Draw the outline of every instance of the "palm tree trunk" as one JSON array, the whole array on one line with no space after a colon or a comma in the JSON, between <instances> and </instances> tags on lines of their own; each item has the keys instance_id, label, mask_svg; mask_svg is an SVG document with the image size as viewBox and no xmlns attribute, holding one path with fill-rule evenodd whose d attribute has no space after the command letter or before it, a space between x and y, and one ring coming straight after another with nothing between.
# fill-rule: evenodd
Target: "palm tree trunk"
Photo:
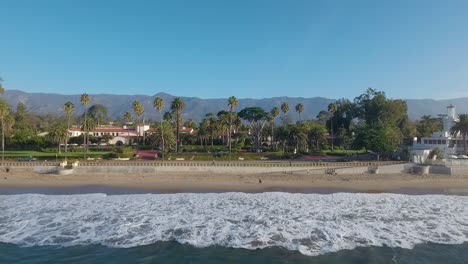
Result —
<instances>
[{"instance_id":1,"label":"palm tree trunk","mask_svg":"<svg viewBox=\"0 0 468 264\"><path fill-rule=\"evenodd\" d=\"M466 156L467 152L467 145L466 142L467 144L466 139L467 134L465 132L463 135L464 149L464 153Z\"/></svg>"},{"instance_id":2,"label":"palm tree trunk","mask_svg":"<svg viewBox=\"0 0 468 264\"><path fill-rule=\"evenodd\" d=\"M66 136L65 149L65 160L67 160L67 155L68 149L67 144L68 146L69 133L70 123L71 115L68 115L67 129L66 134L67 132Z\"/></svg>"},{"instance_id":3,"label":"palm tree trunk","mask_svg":"<svg viewBox=\"0 0 468 264\"><path fill-rule=\"evenodd\" d=\"M176 119L177 117L176 124L176 153L180 152L179 151L179 124L180 126L179 121L180 117L179 116L179 110L177 110L176 113Z\"/></svg>"},{"instance_id":4,"label":"palm tree trunk","mask_svg":"<svg viewBox=\"0 0 468 264\"><path fill-rule=\"evenodd\" d=\"M165 143L164 137L163 126L163 118L161 114L161 132L162 148L162 160L164 163L164 159Z\"/></svg>"},{"instance_id":5,"label":"palm tree trunk","mask_svg":"<svg viewBox=\"0 0 468 264\"><path fill-rule=\"evenodd\" d=\"M2 126L2 163L4 160L4 156L5 142L4 127L5 127L4 124L4 117L3 114L1 118Z\"/></svg>"},{"instance_id":6,"label":"palm tree trunk","mask_svg":"<svg viewBox=\"0 0 468 264\"><path fill-rule=\"evenodd\" d=\"M146 139L145 126L145 122L143 117L143 147L145 144Z\"/></svg>"},{"instance_id":7,"label":"palm tree trunk","mask_svg":"<svg viewBox=\"0 0 468 264\"><path fill-rule=\"evenodd\" d=\"M84 129L84 151L85 149L84 157L86 160L87 154L87 142L88 144L87 139L87 106L85 106L85 112Z\"/></svg>"}]
</instances>

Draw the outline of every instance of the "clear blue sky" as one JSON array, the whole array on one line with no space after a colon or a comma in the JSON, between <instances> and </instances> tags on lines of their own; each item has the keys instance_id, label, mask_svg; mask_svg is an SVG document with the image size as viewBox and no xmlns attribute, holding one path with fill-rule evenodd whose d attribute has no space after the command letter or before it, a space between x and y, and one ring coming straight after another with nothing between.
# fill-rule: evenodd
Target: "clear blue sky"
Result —
<instances>
[{"instance_id":1,"label":"clear blue sky","mask_svg":"<svg viewBox=\"0 0 468 264\"><path fill-rule=\"evenodd\" d=\"M69 94L92 93L141 94L153 95L161 91L176 95L216 98L234 95L240 98L260 98L276 96L325 97L329 98L356 97L370 86L385 91L392 98L448 98L468 96L468 1L464 0L391 0L343 0L307 1L289 0L210 0L125 1L83 0L0 0L0 74L7 89L16 89L32 92L53 92Z\"/></svg>"}]
</instances>

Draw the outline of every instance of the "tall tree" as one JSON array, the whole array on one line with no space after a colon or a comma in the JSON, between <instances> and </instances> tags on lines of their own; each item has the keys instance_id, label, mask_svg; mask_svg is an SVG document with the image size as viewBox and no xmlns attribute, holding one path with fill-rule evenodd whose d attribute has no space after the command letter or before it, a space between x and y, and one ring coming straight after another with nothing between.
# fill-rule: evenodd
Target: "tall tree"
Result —
<instances>
[{"instance_id":1,"label":"tall tree","mask_svg":"<svg viewBox=\"0 0 468 264\"><path fill-rule=\"evenodd\" d=\"M189 128L196 128L196 124L194 120L193 119L189 119L185 121L183 125L184 127Z\"/></svg>"},{"instance_id":2,"label":"tall tree","mask_svg":"<svg viewBox=\"0 0 468 264\"><path fill-rule=\"evenodd\" d=\"M238 114L238 116L242 119L247 120L250 124L253 133L255 137L256 149L260 148L262 136L263 127L267 121L269 114L259 107L249 107L242 109Z\"/></svg>"},{"instance_id":3,"label":"tall tree","mask_svg":"<svg viewBox=\"0 0 468 264\"><path fill-rule=\"evenodd\" d=\"M457 135L461 135L463 139L464 153L465 155L468 154L467 149L467 144L466 140L468 135L468 114L459 114L458 117L458 121L454 121L454 125L450 128L450 132L455 138Z\"/></svg>"},{"instance_id":4,"label":"tall tree","mask_svg":"<svg viewBox=\"0 0 468 264\"><path fill-rule=\"evenodd\" d=\"M270 145L273 145L274 139L275 120L279 115L279 110L276 106L272 108L270 112L270 120L271 132Z\"/></svg>"},{"instance_id":5,"label":"tall tree","mask_svg":"<svg viewBox=\"0 0 468 264\"><path fill-rule=\"evenodd\" d=\"M0 94L3 94L5 90L2 84L3 80L0 76Z\"/></svg>"},{"instance_id":6,"label":"tall tree","mask_svg":"<svg viewBox=\"0 0 468 264\"><path fill-rule=\"evenodd\" d=\"M132 116L131 112L128 111L124 113L124 120L127 126L127 130L128 142L129 146L130 144L130 137L129 133L130 134L128 126L129 122L130 124L132 120Z\"/></svg>"},{"instance_id":7,"label":"tall tree","mask_svg":"<svg viewBox=\"0 0 468 264\"><path fill-rule=\"evenodd\" d=\"M283 112L283 116L282 119L284 125L285 123L286 114L290 111L288 110L290 110L289 105L287 102L283 102L280 107L281 111Z\"/></svg>"},{"instance_id":8,"label":"tall tree","mask_svg":"<svg viewBox=\"0 0 468 264\"><path fill-rule=\"evenodd\" d=\"M180 152L179 151L180 137L179 138L180 130L180 122L182 121L181 118L181 113L185 108L185 104L181 98L180 97L176 97L172 102L171 105L171 109L174 114L175 112L176 124L176 153Z\"/></svg>"},{"instance_id":9,"label":"tall tree","mask_svg":"<svg viewBox=\"0 0 468 264\"><path fill-rule=\"evenodd\" d=\"M58 148L58 152L60 155L61 151L60 146L67 138L68 132L66 125L63 122L59 121L54 124L49 132L48 136L52 142L57 144Z\"/></svg>"},{"instance_id":10,"label":"tall tree","mask_svg":"<svg viewBox=\"0 0 468 264\"><path fill-rule=\"evenodd\" d=\"M91 97L86 93L85 93L81 95L80 100L80 101L84 108L84 121L83 126L86 130L87 126L86 127L87 120L87 113L88 107L87 107L91 99ZM85 152L84 157L86 158L87 153L88 149L88 131L84 130L84 140L83 144L85 149Z\"/></svg>"},{"instance_id":11,"label":"tall tree","mask_svg":"<svg viewBox=\"0 0 468 264\"><path fill-rule=\"evenodd\" d=\"M223 145L226 144L229 148L229 139L228 141L229 135L229 128L231 119L232 119L231 115L235 114L224 110L220 110L216 115L218 119L217 118L218 129L221 134Z\"/></svg>"},{"instance_id":12,"label":"tall tree","mask_svg":"<svg viewBox=\"0 0 468 264\"><path fill-rule=\"evenodd\" d=\"M327 142L326 141L327 130L325 126L319 123L315 122L311 122L310 125L309 129L308 136L310 142L315 144L316 151L320 151L320 146L323 142Z\"/></svg>"},{"instance_id":13,"label":"tall tree","mask_svg":"<svg viewBox=\"0 0 468 264\"><path fill-rule=\"evenodd\" d=\"M232 123L233 119L232 117L234 109L237 108L238 104L238 100L235 96L231 96L228 100L228 104L230 112L229 119L229 130L228 135L229 153L229 160L231 160L232 146Z\"/></svg>"},{"instance_id":14,"label":"tall tree","mask_svg":"<svg viewBox=\"0 0 468 264\"><path fill-rule=\"evenodd\" d=\"M423 137L428 137L432 135L432 133L436 132L437 131L441 131L443 126L442 123L442 119L440 118L436 118L429 115L423 115L417 124L416 129L418 136Z\"/></svg>"},{"instance_id":15,"label":"tall tree","mask_svg":"<svg viewBox=\"0 0 468 264\"><path fill-rule=\"evenodd\" d=\"M331 149L333 152L334 146L334 139L333 122L333 117L336 111L337 111L337 107L335 103L330 103L328 107L328 110L331 114L331 123L330 121L331 127Z\"/></svg>"},{"instance_id":16,"label":"tall tree","mask_svg":"<svg viewBox=\"0 0 468 264\"><path fill-rule=\"evenodd\" d=\"M2 163L4 160L5 140L5 126L6 120L9 114L9 106L7 102L2 99L0 99L0 119L2 127Z\"/></svg>"},{"instance_id":17,"label":"tall tree","mask_svg":"<svg viewBox=\"0 0 468 264\"><path fill-rule=\"evenodd\" d=\"M142 122L143 124L143 135L145 135L144 127L144 120L142 119L144 112L144 108L142 104L139 101L135 100L132 104L132 108L135 114L139 120L138 119L137 130L137 140L139 143L139 137L140 131L138 130L138 126L139 128L141 124L140 122ZM144 144L145 139L144 137L143 144Z\"/></svg>"},{"instance_id":18,"label":"tall tree","mask_svg":"<svg viewBox=\"0 0 468 264\"><path fill-rule=\"evenodd\" d=\"M164 161L165 142L164 134L163 121L164 121L162 113L165 104L164 100L160 97L156 97L153 102L153 105L155 109L159 112L160 116L160 132L162 147L162 160Z\"/></svg>"},{"instance_id":19,"label":"tall tree","mask_svg":"<svg viewBox=\"0 0 468 264\"><path fill-rule=\"evenodd\" d=\"M65 145L65 160L67 160L68 145L69 133L71 118L72 115L74 110L74 104L69 101L64 104L64 112L66 113L67 119L67 129Z\"/></svg>"},{"instance_id":20,"label":"tall tree","mask_svg":"<svg viewBox=\"0 0 468 264\"><path fill-rule=\"evenodd\" d=\"M299 123L301 120L301 116L300 116L303 111L304 111L304 107L303 104L299 103L295 106L295 109L298 114L298 119Z\"/></svg>"},{"instance_id":21,"label":"tall tree","mask_svg":"<svg viewBox=\"0 0 468 264\"><path fill-rule=\"evenodd\" d=\"M89 117L90 117L97 121L96 122L99 127L103 122L108 122L109 120L107 107L101 104L95 104L90 107L89 106L88 113Z\"/></svg>"},{"instance_id":22,"label":"tall tree","mask_svg":"<svg viewBox=\"0 0 468 264\"><path fill-rule=\"evenodd\" d=\"M166 121L162 120L161 125L156 127L155 131L148 135L148 142L153 146L159 146L164 145L164 146L169 148L174 145L175 145L176 139L174 132L170 123ZM164 160L164 156L162 156L163 161Z\"/></svg>"}]
</instances>

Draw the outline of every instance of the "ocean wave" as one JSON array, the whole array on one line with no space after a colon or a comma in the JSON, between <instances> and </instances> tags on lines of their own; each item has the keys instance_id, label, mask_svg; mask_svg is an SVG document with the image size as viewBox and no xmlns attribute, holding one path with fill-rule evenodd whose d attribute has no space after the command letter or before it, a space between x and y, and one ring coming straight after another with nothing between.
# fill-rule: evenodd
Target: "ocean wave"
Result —
<instances>
[{"instance_id":1,"label":"ocean wave","mask_svg":"<svg viewBox=\"0 0 468 264\"><path fill-rule=\"evenodd\" d=\"M277 246L298 251L306 255L318 255L356 247L381 246L411 248L420 243L459 244L468 241L468 197L435 195L363 194L340 193L324 195L315 194L267 193L253 194L239 193L195 194L180 193L176 194L156 194L108 196L104 194L66 195L46 195L32 194L0 196L0 242L31 246L53 245L64 246L99 244L111 247L131 247L150 244L160 241L175 241L201 247L217 245L227 247L253 249Z\"/></svg>"}]
</instances>

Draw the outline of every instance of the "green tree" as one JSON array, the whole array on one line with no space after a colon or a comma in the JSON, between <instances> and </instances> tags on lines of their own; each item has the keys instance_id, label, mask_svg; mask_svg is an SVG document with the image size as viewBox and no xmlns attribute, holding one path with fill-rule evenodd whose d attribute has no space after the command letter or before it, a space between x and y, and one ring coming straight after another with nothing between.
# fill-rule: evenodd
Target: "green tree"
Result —
<instances>
[{"instance_id":1,"label":"green tree","mask_svg":"<svg viewBox=\"0 0 468 264\"><path fill-rule=\"evenodd\" d=\"M176 124L176 153L178 153L179 152L180 136L179 137L180 131L180 123L182 118L181 117L181 113L185 108L185 104L181 98L180 97L176 97L172 102L171 105L171 109L174 114L175 112Z\"/></svg>"},{"instance_id":2,"label":"green tree","mask_svg":"<svg viewBox=\"0 0 468 264\"><path fill-rule=\"evenodd\" d=\"M229 117L229 130L228 135L229 153L229 160L231 160L232 150L232 131L233 113L234 109L237 108L238 104L238 100L235 96L231 96L228 100L228 104L230 112Z\"/></svg>"},{"instance_id":3,"label":"green tree","mask_svg":"<svg viewBox=\"0 0 468 264\"><path fill-rule=\"evenodd\" d=\"M138 119L137 130L136 128L137 136L137 140L139 144L140 139L139 141L140 132L138 129L138 127L140 127L142 121L143 123L143 128L144 126L143 116L144 112L144 108L143 106L139 101L135 100L132 104L132 107L133 111ZM143 129L143 135L145 135L144 128ZM143 143L144 145L144 142Z\"/></svg>"},{"instance_id":4,"label":"green tree","mask_svg":"<svg viewBox=\"0 0 468 264\"><path fill-rule=\"evenodd\" d=\"M6 91L5 90L2 84L3 82L3 80L0 76L0 94L2 94Z\"/></svg>"},{"instance_id":5,"label":"green tree","mask_svg":"<svg viewBox=\"0 0 468 264\"><path fill-rule=\"evenodd\" d=\"M333 121L333 117L336 111L337 111L337 107L335 103L332 103L328 105L328 110L331 114L331 122L330 120L331 127L330 125L331 133L331 149L333 152L334 148L334 138Z\"/></svg>"},{"instance_id":6,"label":"green tree","mask_svg":"<svg viewBox=\"0 0 468 264\"><path fill-rule=\"evenodd\" d=\"M217 113L217 126L218 132L222 133L221 134L222 142L223 146L225 143L228 147L229 145L229 128L230 124L231 114L235 114L224 110L222 110Z\"/></svg>"},{"instance_id":7,"label":"green tree","mask_svg":"<svg viewBox=\"0 0 468 264\"><path fill-rule=\"evenodd\" d=\"M297 125L292 125L290 131L290 137L291 143L295 148L295 150L300 151L307 147L308 135L308 131L307 127L303 124L299 124Z\"/></svg>"},{"instance_id":8,"label":"green tree","mask_svg":"<svg viewBox=\"0 0 468 264\"><path fill-rule=\"evenodd\" d=\"M68 133L67 127L65 123L60 121L57 121L52 127L48 135L50 139L53 143L57 144L58 148L58 153L60 154L61 152L60 145L66 141Z\"/></svg>"},{"instance_id":9,"label":"green tree","mask_svg":"<svg viewBox=\"0 0 468 264\"><path fill-rule=\"evenodd\" d=\"M332 114L330 112L323 110L317 114L316 119L318 123L323 125L327 127L329 126L327 124L331 119Z\"/></svg>"},{"instance_id":10,"label":"green tree","mask_svg":"<svg viewBox=\"0 0 468 264\"><path fill-rule=\"evenodd\" d=\"M271 134L271 140L270 145L273 145L275 132L274 133L275 125L275 121L276 119L279 115L279 111L278 107L273 107L270 112L270 118Z\"/></svg>"},{"instance_id":11,"label":"green tree","mask_svg":"<svg viewBox=\"0 0 468 264\"><path fill-rule=\"evenodd\" d=\"M81 95L80 100L80 101L84 108L84 118L83 127L88 127L85 125L87 122L87 115L88 105L91 100L91 97L86 93L85 93ZM85 152L84 156L86 160L86 157L88 149L88 131L84 130L84 139L83 137L84 142L83 143L85 151Z\"/></svg>"},{"instance_id":12,"label":"green tree","mask_svg":"<svg viewBox=\"0 0 468 264\"><path fill-rule=\"evenodd\" d=\"M441 118L435 118L429 115L423 115L417 124L416 129L418 136L423 137L427 137L431 136L434 132L443 130L442 129L442 122Z\"/></svg>"},{"instance_id":13,"label":"green tree","mask_svg":"<svg viewBox=\"0 0 468 264\"><path fill-rule=\"evenodd\" d=\"M102 123L110 121L109 120L107 107L101 104L95 104L90 107L89 106L88 113L89 117L94 118L92 119L96 120L97 126L100 126Z\"/></svg>"},{"instance_id":14,"label":"green tree","mask_svg":"<svg viewBox=\"0 0 468 264\"><path fill-rule=\"evenodd\" d=\"M301 119L301 114L304 110L304 108L303 104L299 103L295 106L295 109L298 114L298 120L300 123Z\"/></svg>"},{"instance_id":15,"label":"green tree","mask_svg":"<svg viewBox=\"0 0 468 264\"><path fill-rule=\"evenodd\" d=\"M315 122L310 122L309 125L308 137L311 144L315 144L316 151L320 151L320 147L327 139L327 130L325 126L319 123Z\"/></svg>"},{"instance_id":16,"label":"green tree","mask_svg":"<svg viewBox=\"0 0 468 264\"><path fill-rule=\"evenodd\" d=\"M259 148L261 144L262 132L265 125L268 119L269 114L259 107L249 107L242 109L238 114L238 115L241 119L246 120L249 122L255 139L256 148Z\"/></svg>"},{"instance_id":17,"label":"green tree","mask_svg":"<svg viewBox=\"0 0 468 264\"><path fill-rule=\"evenodd\" d=\"M91 131L95 130L97 126L97 121L92 118L88 117L86 120L86 121L81 128L84 131L88 131L88 135L86 139L87 141L86 145L87 144L89 144L90 140L91 142L89 135L89 131Z\"/></svg>"},{"instance_id":18,"label":"green tree","mask_svg":"<svg viewBox=\"0 0 468 264\"><path fill-rule=\"evenodd\" d=\"M131 112L127 111L126 113L125 111L123 118L124 116L124 120L127 126L127 134L129 142L129 146L130 144L130 134L128 126L128 123L129 125L132 121L132 116Z\"/></svg>"},{"instance_id":19,"label":"green tree","mask_svg":"<svg viewBox=\"0 0 468 264\"><path fill-rule=\"evenodd\" d=\"M286 121L286 115L289 111L290 110L289 105L287 102L283 102L280 107L280 108L283 113L282 121L284 125Z\"/></svg>"},{"instance_id":20,"label":"green tree","mask_svg":"<svg viewBox=\"0 0 468 264\"><path fill-rule=\"evenodd\" d=\"M155 127L155 131L151 133L148 138L149 141L152 146L159 146L161 145L170 147L175 145L176 141L176 138L173 131L172 127L170 123L166 121L161 121L160 125ZM164 161L164 156L165 150L164 148L161 153L162 153L162 158Z\"/></svg>"},{"instance_id":21,"label":"green tree","mask_svg":"<svg viewBox=\"0 0 468 264\"><path fill-rule=\"evenodd\" d=\"M160 137L161 141L160 142L162 145L162 160L164 161L165 142L164 133L163 122L163 118L162 111L165 105L165 104L164 100L160 97L156 97L153 102L153 106L160 115L160 130L159 128L160 133Z\"/></svg>"},{"instance_id":22,"label":"green tree","mask_svg":"<svg viewBox=\"0 0 468 264\"><path fill-rule=\"evenodd\" d=\"M0 99L0 119L2 127L2 163L4 160L5 140L5 127L6 120L9 115L9 106L7 102L2 99Z\"/></svg>"},{"instance_id":23,"label":"green tree","mask_svg":"<svg viewBox=\"0 0 468 264\"><path fill-rule=\"evenodd\" d=\"M67 160L68 145L69 133L71 118L73 114L74 108L74 104L69 101L64 104L64 112L66 113L67 119L67 130L65 144L65 160Z\"/></svg>"},{"instance_id":24,"label":"green tree","mask_svg":"<svg viewBox=\"0 0 468 264\"><path fill-rule=\"evenodd\" d=\"M196 124L194 120L193 119L189 119L185 121L183 125L184 127L189 128L194 128L194 129L196 128Z\"/></svg>"},{"instance_id":25,"label":"green tree","mask_svg":"<svg viewBox=\"0 0 468 264\"><path fill-rule=\"evenodd\" d=\"M463 139L464 155L468 154L467 150L467 146L466 139L468 135L468 114L459 114L458 116L458 120L454 122L453 126L450 128L450 132L455 138L457 135L461 135Z\"/></svg>"},{"instance_id":26,"label":"green tree","mask_svg":"<svg viewBox=\"0 0 468 264\"><path fill-rule=\"evenodd\" d=\"M163 116L164 121L166 121L171 122L173 119L173 113L169 111L166 111Z\"/></svg>"}]
</instances>

